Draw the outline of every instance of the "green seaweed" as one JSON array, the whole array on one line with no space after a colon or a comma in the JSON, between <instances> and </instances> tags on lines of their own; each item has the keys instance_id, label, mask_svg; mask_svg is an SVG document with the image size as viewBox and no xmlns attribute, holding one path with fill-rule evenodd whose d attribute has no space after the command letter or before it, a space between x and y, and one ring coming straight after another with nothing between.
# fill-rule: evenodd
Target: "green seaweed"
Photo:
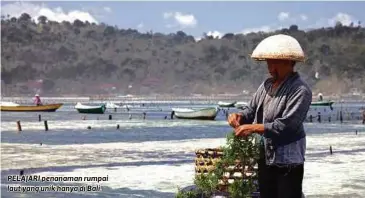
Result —
<instances>
[{"instance_id":1,"label":"green seaweed","mask_svg":"<svg viewBox=\"0 0 365 198\"><path fill-rule=\"evenodd\" d=\"M199 198L199 195L201 193L197 190L187 191L183 191L179 188L178 187L178 191L175 197L178 198Z\"/></svg>"},{"instance_id":2,"label":"green seaweed","mask_svg":"<svg viewBox=\"0 0 365 198\"><path fill-rule=\"evenodd\" d=\"M225 167L236 164L236 160L239 160L245 165L251 166L250 170L255 163L252 163L252 160L257 161L259 156L259 147L257 143L255 135L251 135L247 137L236 137L233 131L232 133L227 134L227 144L222 148L223 152L221 159L216 165L214 171L206 174L195 175L194 183L203 194L205 198L205 196L210 197L213 193L218 191L219 183L219 179L222 178L225 171ZM234 182L228 185L228 192L231 198L241 198L250 197L253 192L256 191L256 187L253 181L258 178L257 177L244 177L240 179L235 179ZM198 193L196 191L192 193Z\"/></svg>"}]
</instances>

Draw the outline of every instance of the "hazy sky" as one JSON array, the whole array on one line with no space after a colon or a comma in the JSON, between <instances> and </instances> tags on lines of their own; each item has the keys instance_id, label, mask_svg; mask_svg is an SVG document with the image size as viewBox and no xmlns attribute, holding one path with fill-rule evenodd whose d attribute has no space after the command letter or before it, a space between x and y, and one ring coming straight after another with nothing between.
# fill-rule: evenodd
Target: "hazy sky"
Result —
<instances>
[{"instance_id":1,"label":"hazy sky","mask_svg":"<svg viewBox=\"0 0 365 198\"><path fill-rule=\"evenodd\" d=\"M42 14L51 20L58 21L68 20L73 21L77 18L83 21L88 20L89 22L104 23L122 28L133 28L143 32L151 30L155 32L169 33L181 30L196 37L200 37L205 32L216 35L221 35L228 32L235 33L246 33L252 31L268 31L284 27L288 27L292 24L296 24L302 29L332 26L337 21L341 21L345 26L353 22L356 26L359 20L365 22L365 2L251 2L239 1L231 2L216 2L212 1L194 2L189 1L181 2L125 2L121 1L103 2L90 2L85 1L71 2L67 1L23 2L1 2L1 9L2 15L18 16L24 12L29 13L32 17L37 18Z\"/></svg>"}]
</instances>

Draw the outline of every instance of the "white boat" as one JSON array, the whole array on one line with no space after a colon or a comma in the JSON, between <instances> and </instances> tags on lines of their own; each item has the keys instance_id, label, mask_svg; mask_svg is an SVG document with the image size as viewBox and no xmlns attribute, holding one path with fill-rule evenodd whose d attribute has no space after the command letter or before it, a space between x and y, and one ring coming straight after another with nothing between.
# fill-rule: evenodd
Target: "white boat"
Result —
<instances>
[{"instance_id":1,"label":"white boat","mask_svg":"<svg viewBox=\"0 0 365 198\"><path fill-rule=\"evenodd\" d=\"M249 103L245 102L238 102L235 104L233 105L237 108L240 108L247 105Z\"/></svg>"},{"instance_id":2,"label":"white boat","mask_svg":"<svg viewBox=\"0 0 365 198\"><path fill-rule=\"evenodd\" d=\"M107 102L106 104L106 108L114 109L115 108L119 108L122 106L116 105L116 104L111 102Z\"/></svg>"},{"instance_id":3,"label":"white boat","mask_svg":"<svg viewBox=\"0 0 365 198\"><path fill-rule=\"evenodd\" d=\"M236 103L236 101L232 102L227 102L219 101L218 103L219 107L234 107L234 106Z\"/></svg>"},{"instance_id":4,"label":"white boat","mask_svg":"<svg viewBox=\"0 0 365 198\"><path fill-rule=\"evenodd\" d=\"M208 120L214 120L218 112L219 111L217 107L212 107L210 108L197 109L185 108L172 108L173 114L176 117L182 119L189 119Z\"/></svg>"}]
</instances>

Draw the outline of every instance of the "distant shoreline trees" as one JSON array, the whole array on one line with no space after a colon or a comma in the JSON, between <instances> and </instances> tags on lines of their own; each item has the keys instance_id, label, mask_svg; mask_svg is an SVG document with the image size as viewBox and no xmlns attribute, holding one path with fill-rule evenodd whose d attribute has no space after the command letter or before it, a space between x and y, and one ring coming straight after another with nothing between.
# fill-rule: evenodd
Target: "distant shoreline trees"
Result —
<instances>
[{"instance_id":1,"label":"distant shoreline trees","mask_svg":"<svg viewBox=\"0 0 365 198\"><path fill-rule=\"evenodd\" d=\"M266 76L266 67L261 63L251 60L249 55L257 44L267 36L280 33L291 35L299 40L307 55L307 59L305 65L297 67L302 75L315 90L326 91L335 93L345 92L352 88L356 88L365 91L365 46L365 31L359 20L356 27L353 23L347 26L337 22L335 26L304 31L294 24L287 28L270 32L262 32L243 34L226 33L220 38L215 38L206 34L198 41L192 36L182 31L166 34L151 31L142 33L134 29L122 29L102 23L97 24L79 20L58 22L52 21L45 16L40 16L35 20L26 12L17 18L9 16L2 16L2 37L2 61L1 76L3 81L2 86L12 93L25 94L32 91L15 85L35 79L44 79L47 85L43 87L44 91L51 94L72 93L104 93L96 88L100 83L111 83L117 86L116 92L145 93L167 93L186 94L195 93L202 94L231 92L241 93L243 89L254 91ZM321 79L314 78L316 73L320 73ZM160 79L149 85L150 79ZM128 88L129 84L133 84L133 88ZM336 83L333 79L340 79Z\"/></svg>"}]
</instances>

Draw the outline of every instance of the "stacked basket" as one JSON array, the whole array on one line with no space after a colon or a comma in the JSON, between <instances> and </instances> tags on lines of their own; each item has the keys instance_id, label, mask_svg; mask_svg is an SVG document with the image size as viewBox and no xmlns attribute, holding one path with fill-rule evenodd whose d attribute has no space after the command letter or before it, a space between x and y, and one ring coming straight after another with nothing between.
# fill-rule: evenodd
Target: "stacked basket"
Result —
<instances>
[{"instance_id":1,"label":"stacked basket","mask_svg":"<svg viewBox=\"0 0 365 198\"><path fill-rule=\"evenodd\" d=\"M255 160L251 159L248 159L244 161L237 160L232 164L224 165L224 170L223 177L219 179L219 185L218 190L222 192L227 192L228 186L234 182L237 179L245 181L245 179L251 178L255 180L257 179L257 164ZM205 149L200 149L196 150L195 167L195 171L196 175L205 174L212 172L215 170L216 165L220 160L223 155L223 150L220 148L209 148Z\"/></svg>"}]
</instances>

